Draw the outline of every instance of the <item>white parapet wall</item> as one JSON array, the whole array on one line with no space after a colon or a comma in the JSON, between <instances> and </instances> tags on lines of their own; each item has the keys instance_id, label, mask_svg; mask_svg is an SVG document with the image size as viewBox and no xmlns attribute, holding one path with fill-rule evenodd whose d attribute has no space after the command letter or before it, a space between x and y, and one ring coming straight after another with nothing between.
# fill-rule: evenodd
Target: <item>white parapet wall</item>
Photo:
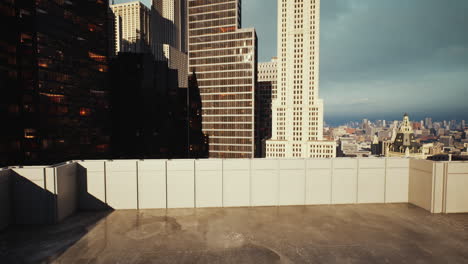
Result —
<instances>
[{"instance_id":1,"label":"white parapet wall","mask_svg":"<svg viewBox=\"0 0 468 264\"><path fill-rule=\"evenodd\" d=\"M468 162L444 162L444 168L445 178L444 182L445 186L444 195L444 201L445 201L443 209L445 213L449 213L468 212Z\"/></svg>"},{"instance_id":2,"label":"white parapet wall","mask_svg":"<svg viewBox=\"0 0 468 264\"><path fill-rule=\"evenodd\" d=\"M11 222L11 195L12 195L10 190L11 188L11 179L10 175L11 171L8 169L0 169L0 230L1 230L7 227Z\"/></svg>"},{"instance_id":3,"label":"white parapet wall","mask_svg":"<svg viewBox=\"0 0 468 264\"><path fill-rule=\"evenodd\" d=\"M13 218L15 223L49 223L61 221L78 210L179 208L274 206L339 204L394 203L410 203L434 213L451 213L468 212L468 162L438 162L398 158L336 158L334 159L217 159L195 160L99 160L70 162L50 167L15 167L8 170L0 170L0 228L8 224ZM7 215L12 211L16 213L12 216Z\"/></svg>"},{"instance_id":4,"label":"white parapet wall","mask_svg":"<svg viewBox=\"0 0 468 264\"><path fill-rule=\"evenodd\" d=\"M137 174L138 176L138 205L139 209L148 209L167 208L167 202L166 167L167 163L166 160L143 160L137 162L138 168Z\"/></svg>"},{"instance_id":5,"label":"white parapet wall","mask_svg":"<svg viewBox=\"0 0 468 264\"><path fill-rule=\"evenodd\" d=\"M434 207L434 189L433 185L434 179L434 164L436 164L431 161L423 160L411 160L410 163L409 191L409 202L420 207L432 212L435 212Z\"/></svg>"},{"instance_id":6,"label":"white parapet wall","mask_svg":"<svg viewBox=\"0 0 468 264\"><path fill-rule=\"evenodd\" d=\"M47 167L43 166L31 166L29 167L16 167L11 169L14 183L13 188L12 206L14 207L14 221L18 224L45 224L52 223L56 213L53 206L55 193L48 191L54 188L54 177L50 170L46 170Z\"/></svg>"},{"instance_id":7,"label":"white parapet wall","mask_svg":"<svg viewBox=\"0 0 468 264\"><path fill-rule=\"evenodd\" d=\"M81 161L77 162L78 185L79 191L79 209L84 210L101 210L107 208L106 189L106 170L105 161L99 160L100 161L95 160L91 161Z\"/></svg>"},{"instance_id":8,"label":"white parapet wall","mask_svg":"<svg viewBox=\"0 0 468 264\"><path fill-rule=\"evenodd\" d=\"M195 207L223 207L223 161L219 159L212 160L206 159L208 160L196 160L194 165L195 167Z\"/></svg>"},{"instance_id":9,"label":"white parapet wall","mask_svg":"<svg viewBox=\"0 0 468 264\"><path fill-rule=\"evenodd\" d=\"M396 158L368 159L336 158L338 159L225 159L189 160L125 160L103 161L78 161L81 181L80 200L82 209L96 209L103 205L115 209L181 208L267 206L373 203L408 203L409 160Z\"/></svg>"},{"instance_id":10,"label":"white parapet wall","mask_svg":"<svg viewBox=\"0 0 468 264\"><path fill-rule=\"evenodd\" d=\"M121 160L119 161L111 161L105 162L105 191L107 204L112 208L125 209L138 209L138 179L137 175L138 169L138 165L136 160Z\"/></svg>"},{"instance_id":11,"label":"white parapet wall","mask_svg":"<svg viewBox=\"0 0 468 264\"><path fill-rule=\"evenodd\" d=\"M195 207L195 160L167 160L167 171L166 175L167 189L167 208L191 208Z\"/></svg>"},{"instance_id":12,"label":"white parapet wall","mask_svg":"<svg viewBox=\"0 0 468 264\"><path fill-rule=\"evenodd\" d=\"M468 212L468 162L435 162L424 160L410 160L410 167L409 190L409 202L425 209L433 213L464 213Z\"/></svg>"},{"instance_id":13,"label":"white parapet wall","mask_svg":"<svg viewBox=\"0 0 468 264\"><path fill-rule=\"evenodd\" d=\"M245 207L251 205L251 171L250 169L251 163L249 159L231 159L227 160L223 160L223 169L222 173L223 181L223 207Z\"/></svg>"},{"instance_id":14,"label":"white parapet wall","mask_svg":"<svg viewBox=\"0 0 468 264\"><path fill-rule=\"evenodd\" d=\"M56 198L56 217L55 222L59 222L64 220L69 216L75 213L78 209L78 183L77 164L73 162L68 163L60 165L53 168L55 177L55 190L54 190Z\"/></svg>"},{"instance_id":15,"label":"white parapet wall","mask_svg":"<svg viewBox=\"0 0 468 264\"><path fill-rule=\"evenodd\" d=\"M385 203L407 203L409 200L408 196L410 191L400 191L403 190L409 190L409 159L395 158L385 158L386 165L385 178Z\"/></svg>"},{"instance_id":16,"label":"white parapet wall","mask_svg":"<svg viewBox=\"0 0 468 264\"><path fill-rule=\"evenodd\" d=\"M10 170L10 179L14 184L10 185L11 199L10 204L13 209L12 221L17 224L50 224L59 222L71 215L78 209L77 180L77 164L73 162L69 162L52 167L46 166L12 167Z\"/></svg>"}]
</instances>

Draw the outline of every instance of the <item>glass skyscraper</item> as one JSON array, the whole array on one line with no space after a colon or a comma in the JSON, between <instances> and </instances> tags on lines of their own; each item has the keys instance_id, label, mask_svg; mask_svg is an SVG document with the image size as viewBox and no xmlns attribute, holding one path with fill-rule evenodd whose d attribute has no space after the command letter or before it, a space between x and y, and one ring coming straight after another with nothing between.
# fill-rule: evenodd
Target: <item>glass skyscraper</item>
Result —
<instances>
[{"instance_id":1,"label":"glass skyscraper","mask_svg":"<svg viewBox=\"0 0 468 264\"><path fill-rule=\"evenodd\" d=\"M241 29L241 0L188 0L188 32L189 72L196 72L202 101L203 130L209 137L209 158L253 158L255 150L255 93L257 64L257 37L254 29Z\"/></svg>"},{"instance_id":2,"label":"glass skyscraper","mask_svg":"<svg viewBox=\"0 0 468 264\"><path fill-rule=\"evenodd\" d=\"M2 31L6 36L6 41L0 39L0 57L8 60L0 59L0 84L2 92L0 102L0 119L5 124L0 131L0 165L31 164L53 163L72 159L105 157L109 151L110 130L109 121L109 98L106 81L108 48L108 1L82 1L78 2L62 1L39 1L27 0L17 1L9 0L0 4Z\"/></svg>"}]
</instances>

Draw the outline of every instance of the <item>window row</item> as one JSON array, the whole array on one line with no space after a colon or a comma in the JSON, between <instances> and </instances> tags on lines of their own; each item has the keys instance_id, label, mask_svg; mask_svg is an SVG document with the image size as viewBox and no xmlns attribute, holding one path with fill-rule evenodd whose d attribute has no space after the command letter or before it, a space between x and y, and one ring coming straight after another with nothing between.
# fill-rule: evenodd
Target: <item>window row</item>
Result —
<instances>
[{"instance_id":1,"label":"window row","mask_svg":"<svg viewBox=\"0 0 468 264\"><path fill-rule=\"evenodd\" d=\"M220 4L209 6L196 7L192 7L189 9L189 13L191 14L206 13L218 11L225 10L235 9L236 7L235 1L231 3L224 4Z\"/></svg>"},{"instance_id":2,"label":"window row","mask_svg":"<svg viewBox=\"0 0 468 264\"><path fill-rule=\"evenodd\" d=\"M220 102L209 102L203 103L203 107L206 108L206 107L211 108L211 107L215 108L232 107L252 107L252 101L250 100L248 101L238 101L232 102L234 101Z\"/></svg>"},{"instance_id":3,"label":"window row","mask_svg":"<svg viewBox=\"0 0 468 264\"><path fill-rule=\"evenodd\" d=\"M202 94L202 101L211 100L221 100L219 101L226 100L235 100L252 99L252 94L250 93L246 94L224 94L210 95Z\"/></svg>"},{"instance_id":4,"label":"window row","mask_svg":"<svg viewBox=\"0 0 468 264\"><path fill-rule=\"evenodd\" d=\"M227 123L223 124L207 124L203 123L203 130L207 129L211 129L230 130L251 130L252 128L252 124L231 124Z\"/></svg>"},{"instance_id":5,"label":"window row","mask_svg":"<svg viewBox=\"0 0 468 264\"><path fill-rule=\"evenodd\" d=\"M208 42L212 43L213 42L218 42L222 41L231 40L248 39L253 38L253 32L241 32L239 33L229 33L210 36L205 36L191 37L189 40L191 44L197 43Z\"/></svg>"},{"instance_id":6,"label":"window row","mask_svg":"<svg viewBox=\"0 0 468 264\"><path fill-rule=\"evenodd\" d=\"M253 80L252 78L249 78L245 79L227 79L207 80L202 80L198 81L198 84L200 87L205 86L215 86L234 85L246 85L253 84Z\"/></svg>"}]
</instances>

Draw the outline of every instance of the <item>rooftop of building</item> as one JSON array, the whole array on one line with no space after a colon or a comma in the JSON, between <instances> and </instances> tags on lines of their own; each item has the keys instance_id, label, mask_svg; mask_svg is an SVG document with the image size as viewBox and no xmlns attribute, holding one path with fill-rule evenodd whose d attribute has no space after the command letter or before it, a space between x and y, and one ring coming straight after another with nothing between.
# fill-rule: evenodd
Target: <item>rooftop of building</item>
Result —
<instances>
[{"instance_id":1,"label":"rooftop of building","mask_svg":"<svg viewBox=\"0 0 468 264\"><path fill-rule=\"evenodd\" d=\"M0 262L5 263L209 263L427 263L466 263L468 259L468 214L448 215L433 215L415 206L404 204L387 205L352 205L243 208L132 210L79 214L58 225L39 228L14 227L0 234Z\"/></svg>"},{"instance_id":2,"label":"rooftop of building","mask_svg":"<svg viewBox=\"0 0 468 264\"><path fill-rule=\"evenodd\" d=\"M47 166L11 167L0 170L0 263L382 263L466 263L468 259L468 162L443 162L398 158L368 158L362 159L336 158L332 159L217 159L195 160L99 160L73 161Z\"/></svg>"}]
</instances>

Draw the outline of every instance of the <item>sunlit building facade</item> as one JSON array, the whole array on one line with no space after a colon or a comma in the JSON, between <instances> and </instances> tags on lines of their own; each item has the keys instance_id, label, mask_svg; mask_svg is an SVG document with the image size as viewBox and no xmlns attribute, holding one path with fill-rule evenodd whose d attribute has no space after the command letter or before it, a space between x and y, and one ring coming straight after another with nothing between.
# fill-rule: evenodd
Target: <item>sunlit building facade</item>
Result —
<instances>
[{"instance_id":1,"label":"sunlit building facade","mask_svg":"<svg viewBox=\"0 0 468 264\"><path fill-rule=\"evenodd\" d=\"M327 158L336 156L335 141L323 141L323 101L319 97L319 56L320 0L278 0L278 61L277 90L272 105L273 118L272 137L266 144L267 157L300 158L310 157L315 158Z\"/></svg>"},{"instance_id":2,"label":"sunlit building facade","mask_svg":"<svg viewBox=\"0 0 468 264\"><path fill-rule=\"evenodd\" d=\"M202 101L203 130L209 137L209 158L253 158L255 154L255 92L257 73L257 37L254 29L241 29L241 0L188 0L188 17L189 71L196 73Z\"/></svg>"},{"instance_id":3,"label":"sunlit building facade","mask_svg":"<svg viewBox=\"0 0 468 264\"><path fill-rule=\"evenodd\" d=\"M115 54L122 52L146 53L151 51L151 33L150 29L151 19L151 10L139 1L138 1L124 3L111 5L110 7L113 13L114 19L115 30L114 34L115 38Z\"/></svg>"},{"instance_id":4,"label":"sunlit building facade","mask_svg":"<svg viewBox=\"0 0 468 264\"><path fill-rule=\"evenodd\" d=\"M2 34L0 49L0 57L7 53L8 60L0 60L0 81L2 89L0 104L1 119L6 125L0 131L0 165L27 164L37 164L55 162L85 157L98 158L105 157L109 150L109 102L106 81L108 46L108 30L107 23L108 1L86 1L74 3L67 1L31 1L2 1L0 5Z\"/></svg>"},{"instance_id":5,"label":"sunlit building facade","mask_svg":"<svg viewBox=\"0 0 468 264\"><path fill-rule=\"evenodd\" d=\"M169 68L178 70L179 87L184 88L188 88L188 76L187 65L188 61L187 52L187 38L186 34L187 22L187 14L186 12L187 4L186 0L153 0L152 7L152 51L157 60L167 61Z\"/></svg>"}]
</instances>

